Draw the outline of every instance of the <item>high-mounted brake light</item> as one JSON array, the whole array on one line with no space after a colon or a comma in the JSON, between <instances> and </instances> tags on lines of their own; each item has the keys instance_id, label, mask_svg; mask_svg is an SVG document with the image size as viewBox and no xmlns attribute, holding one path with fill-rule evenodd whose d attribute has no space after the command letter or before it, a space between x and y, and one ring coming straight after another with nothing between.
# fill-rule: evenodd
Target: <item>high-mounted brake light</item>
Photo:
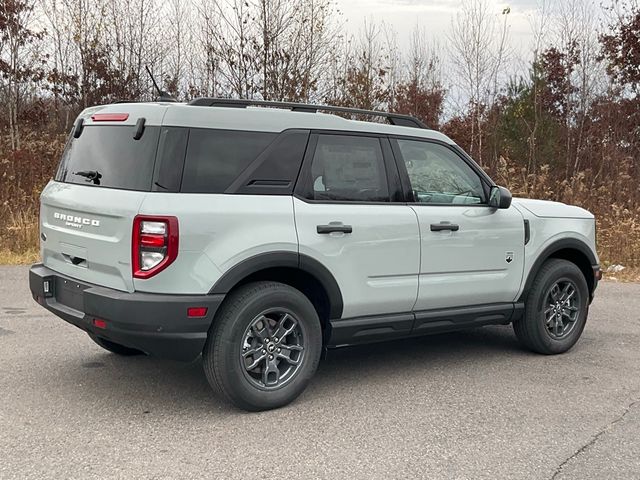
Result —
<instances>
[{"instance_id":1,"label":"high-mounted brake light","mask_svg":"<svg viewBox=\"0 0 640 480\"><path fill-rule=\"evenodd\" d=\"M91 116L91 118L94 122L107 121L126 121L130 115L127 113L96 113Z\"/></svg>"},{"instance_id":2,"label":"high-mounted brake light","mask_svg":"<svg viewBox=\"0 0 640 480\"><path fill-rule=\"evenodd\" d=\"M132 240L132 263L133 277L141 279L150 278L166 268L177 258L179 235L177 218L172 216L151 216L139 215L134 218Z\"/></svg>"}]
</instances>

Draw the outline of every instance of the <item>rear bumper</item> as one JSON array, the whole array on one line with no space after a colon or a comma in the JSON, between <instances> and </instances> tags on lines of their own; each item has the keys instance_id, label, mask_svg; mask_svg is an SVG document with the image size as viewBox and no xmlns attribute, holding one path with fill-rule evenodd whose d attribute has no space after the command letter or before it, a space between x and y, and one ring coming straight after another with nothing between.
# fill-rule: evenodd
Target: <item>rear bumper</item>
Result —
<instances>
[{"instance_id":1,"label":"rear bumper","mask_svg":"<svg viewBox=\"0 0 640 480\"><path fill-rule=\"evenodd\" d=\"M87 332L119 344L141 350L150 355L184 361L194 360L202 351L210 324L225 295L166 295L135 292L129 293L84 283L62 275L40 264L36 264L31 267L29 274L30 289L35 300L57 316ZM207 307L205 317L191 318L187 315L188 307ZM105 328L99 328L93 323L96 319L105 321L97 323ZM49 291L45 293L45 280Z\"/></svg>"}]
</instances>

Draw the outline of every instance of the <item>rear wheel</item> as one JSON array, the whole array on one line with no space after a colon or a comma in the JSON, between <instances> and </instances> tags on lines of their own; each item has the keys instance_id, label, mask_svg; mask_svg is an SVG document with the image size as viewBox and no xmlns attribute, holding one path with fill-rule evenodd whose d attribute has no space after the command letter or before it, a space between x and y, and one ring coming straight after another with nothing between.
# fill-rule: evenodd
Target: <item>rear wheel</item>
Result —
<instances>
[{"instance_id":1,"label":"rear wheel","mask_svg":"<svg viewBox=\"0 0 640 480\"><path fill-rule=\"evenodd\" d=\"M143 355L144 353L142 351L121 345L102 338L88 332L89 337L97 344L104 349L110 352L123 356L128 356Z\"/></svg>"},{"instance_id":2,"label":"rear wheel","mask_svg":"<svg viewBox=\"0 0 640 480\"><path fill-rule=\"evenodd\" d=\"M514 329L517 337L522 344L533 351L544 354L556 354L566 352L576 343L581 335L586 323L588 312L589 293L587 283L580 269L574 264L568 261L560 259L549 259L542 267L537 275L525 300L525 313L522 319L514 322Z\"/></svg>"},{"instance_id":3,"label":"rear wheel","mask_svg":"<svg viewBox=\"0 0 640 480\"><path fill-rule=\"evenodd\" d=\"M308 298L299 291L287 285L274 282L257 282L245 285L231 293L216 316L203 352L203 364L207 378L212 387L237 407L251 411L258 411L281 407L293 401L305 388L318 366L322 345L322 335L318 315Z\"/></svg>"}]
</instances>

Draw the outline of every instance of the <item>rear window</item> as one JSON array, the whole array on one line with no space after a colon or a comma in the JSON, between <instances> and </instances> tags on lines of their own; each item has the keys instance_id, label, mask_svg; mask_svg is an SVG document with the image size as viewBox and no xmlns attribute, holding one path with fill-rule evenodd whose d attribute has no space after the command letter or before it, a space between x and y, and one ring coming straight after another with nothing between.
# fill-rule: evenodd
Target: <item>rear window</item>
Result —
<instances>
[{"instance_id":1,"label":"rear window","mask_svg":"<svg viewBox=\"0 0 640 480\"><path fill-rule=\"evenodd\" d=\"M84 185L131 190L150 191L152 183L154 166L160 127L146 127L140 140L133 140L134 126L85 126L79 138L71 137L65 149L56 177L57 181Z\"/></svg>"},{"instance_id":2,"label":"rear window","mask_svg":"<svg viewBox=\"0 0 640 480\"><path fill-rule=\"evenodd\" d=\"M278 134L272 133L201 129L190 129L181 190L188 193L222 193L227 189L243 170L262 153Z\"/></svg>"}]
</instances>

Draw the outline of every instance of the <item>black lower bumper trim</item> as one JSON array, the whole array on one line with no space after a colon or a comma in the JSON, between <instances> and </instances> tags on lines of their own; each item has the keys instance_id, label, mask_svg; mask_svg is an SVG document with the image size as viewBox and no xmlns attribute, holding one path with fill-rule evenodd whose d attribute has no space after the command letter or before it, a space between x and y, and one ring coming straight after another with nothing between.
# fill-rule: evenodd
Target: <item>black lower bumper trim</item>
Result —
<instances>
[{"instance_id":1,"label":"black lower bumper trim","mask_svg":"<svg viewBox=\"0 0 640 480\"><path fill-rule=\"evenodd\" d=\"M165 358L187 361L193 360L202 352L210 325L225 295L167 295L136 292L128 293L84 283L59 274L39 263L31 267L29 274L30 289L35 300L57 316L85 331L119 344L140 350L150 355ZM188 307L207 307L207 312L204 317L190 318L187 314ZM94 325L94 319L105 321L105 328L99 328Z\"/></svg>"}]
</instances>

